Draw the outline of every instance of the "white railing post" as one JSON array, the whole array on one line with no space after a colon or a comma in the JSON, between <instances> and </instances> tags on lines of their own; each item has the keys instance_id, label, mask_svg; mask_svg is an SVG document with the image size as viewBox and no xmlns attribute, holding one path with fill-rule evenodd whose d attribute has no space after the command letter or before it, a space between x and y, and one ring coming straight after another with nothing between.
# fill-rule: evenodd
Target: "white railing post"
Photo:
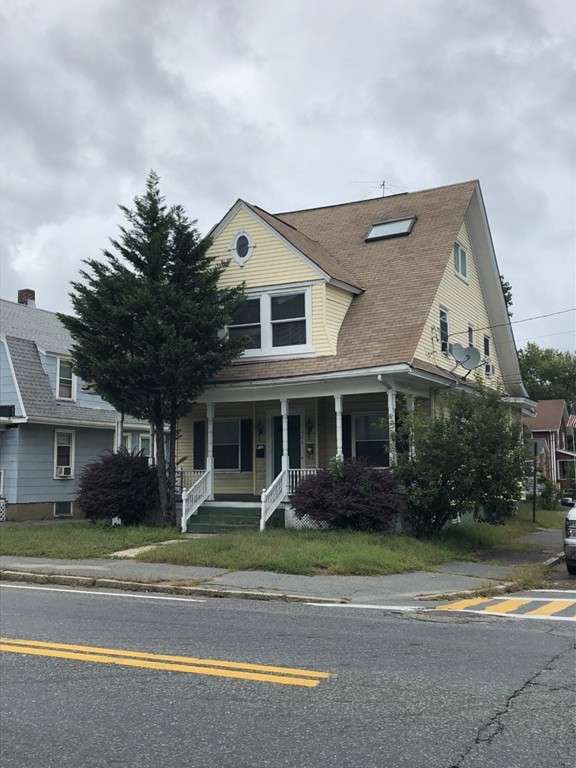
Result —
<instances>
[{"instance_id":1,"label":"white railing post","mask_svg":"<svg viewBox=\"0 0 576 768\"><path fill-rule=\"evenodd\" d=\"M266 516L266 489L263 489L261 495L261 513L259 529L261 533L265 528Z\"/></svg>"},{"instance_id":2,"label":"white railing post","mask_svg":"<svg viewBox=\"0 0 576 768\"><path fill-rule=\"evenodd\" d=\"M186 491L184 488L181 494L182 501L181 522L181 532L186 534L187 526L187 522L188 518L186 513L187 503L187 496Z\"/></svg>"}]
</instances>

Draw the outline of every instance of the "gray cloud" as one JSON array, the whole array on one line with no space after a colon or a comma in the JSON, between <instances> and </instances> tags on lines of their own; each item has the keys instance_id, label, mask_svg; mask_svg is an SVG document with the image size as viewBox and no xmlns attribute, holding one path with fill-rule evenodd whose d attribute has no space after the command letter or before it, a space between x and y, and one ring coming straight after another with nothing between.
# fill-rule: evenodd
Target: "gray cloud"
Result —
<instances>
[{"instance_id":1,"label":"gray cloud","mask_svg":"<svg viewBox=\"0 0 576 768\"><path fill-rule=\"evenodd\" d=\"M1 209L2 295L13 299L19 286L37 287L42 307L65 310L69 281L76 278L81 259L95 255L117 231L121 218L115 204L127 204L141 191L149 167L159 171L169 202L181 202L206 232L240 195L273 211L345 201L379 193L378 184L385 178L388 191L420 188L480 177L502 272L514 286L515 320L576 305L574 262L575 157L574 22L569 0L482 0L412 0L409 4L383 0L210 0L167 0L161 3L144 0L27 0L4 0L1 22L0 64L4 81ZM537 337L542 345L574 348L574 314L519 326L518 339Z\"/></svg>"}]
</instances>

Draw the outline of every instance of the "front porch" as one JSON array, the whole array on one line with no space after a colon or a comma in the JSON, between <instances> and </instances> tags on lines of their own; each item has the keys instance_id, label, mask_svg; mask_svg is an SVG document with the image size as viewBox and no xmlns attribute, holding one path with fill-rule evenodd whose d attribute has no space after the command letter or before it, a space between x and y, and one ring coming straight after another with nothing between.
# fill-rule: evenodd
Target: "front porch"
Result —
<instances>
[{"instance_id":1,"label":"front porch","mask_svg":"<svg viewBox=\"0 0 576 768\"><path fill-rule=\"evenodd\" d=\"M177 452L183 477L183 499L182 530L187 530L188 522L208 502L218 501L260 506L260 530L264 529L278 508L285 503L303 477L329 465L333 458L364 457L372 466L387 467L396 464L397 451L408 447L396 445L397 424L403 413L413 411L417 397L428 410L431 406L430 382L398 379L386 379L381 375L342 378L335 382L321 381L287 385L224 388L208 391L205 396L206 402L196 404L190 416L181 420Z\"/></svg>"}]
</instances>

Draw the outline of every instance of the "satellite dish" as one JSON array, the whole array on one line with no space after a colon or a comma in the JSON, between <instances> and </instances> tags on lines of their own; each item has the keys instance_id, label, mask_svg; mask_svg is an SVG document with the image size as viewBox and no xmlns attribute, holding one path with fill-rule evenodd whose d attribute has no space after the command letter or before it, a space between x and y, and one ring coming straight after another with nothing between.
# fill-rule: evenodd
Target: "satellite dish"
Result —
<instances>
[{"instance_id":1,"label":"satellite dish","mask_svg":"<svg viewBox=\"0 0 576 768\"><path fill-rule=\"evenodd\" d=\"M468 359L468 355L466 349L462 345L458 343L453 343L451 347L450 351L457 363L461 364Z\"/></svg>"},{"instance_id":2,"label":"satellite dish","mask_svg":"<svg viewBox=\"0 0 576 768\"><path fill-rule=\"evenodd\" d=\"M463 368L469 371L475 369L480 364L481 356L479 350L472 346L468 346L464 351L467 357L461 362Z\"/></svg>"}]
</instances>

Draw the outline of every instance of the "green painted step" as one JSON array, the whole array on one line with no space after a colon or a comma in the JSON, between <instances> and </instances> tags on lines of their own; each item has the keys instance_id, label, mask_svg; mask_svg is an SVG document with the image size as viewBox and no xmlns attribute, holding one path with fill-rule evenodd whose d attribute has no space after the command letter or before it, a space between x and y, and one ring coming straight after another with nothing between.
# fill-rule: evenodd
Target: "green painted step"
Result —
<instances>
[{"instance_id":1,"label":"green painted step","mask_svg":"<svg viewBox=\"0 0 576 768\"><path fill-rule=\"evenodd\" d=\"M201 507L196 514L189 519L187 525L187 532L204 533L217 533L244 530L258 530L261 512L260 506L252 505L226 505L221 504L206 504ZM283 519L283 513L278 509L269 522L268 526L278 526Z\"/></svg>"}]
</instances>

